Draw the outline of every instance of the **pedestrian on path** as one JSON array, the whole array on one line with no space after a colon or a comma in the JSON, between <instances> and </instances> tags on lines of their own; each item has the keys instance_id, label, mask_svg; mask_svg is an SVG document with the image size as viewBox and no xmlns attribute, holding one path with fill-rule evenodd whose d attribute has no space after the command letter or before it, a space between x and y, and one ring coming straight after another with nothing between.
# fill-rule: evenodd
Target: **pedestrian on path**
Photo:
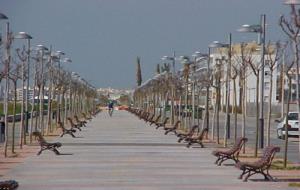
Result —
<instances>
[{"instance_id":1,"label":"pedestrian on path","mask_svg":"<svg viewBox=\"0 0 300 190\"><path fill-rule=\"evenodd\" d=\"M110 103L109 101L108 108L108 112L110 117L112 117L113 111L114 107L113 109L114 105L112 100Z\"/></svg>"}]
</instances>

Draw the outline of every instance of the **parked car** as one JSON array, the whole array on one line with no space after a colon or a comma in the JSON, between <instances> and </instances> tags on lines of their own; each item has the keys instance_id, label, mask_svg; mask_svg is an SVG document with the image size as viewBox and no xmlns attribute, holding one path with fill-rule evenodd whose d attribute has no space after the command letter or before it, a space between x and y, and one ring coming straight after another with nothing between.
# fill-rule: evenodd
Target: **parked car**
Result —
<instances>
[{"instance_id":1,"label":"parked car","mask_svg":"<svg viewBox=\"0 0 300 190\"><path fill-rule=\"evenodd\" d=\"M299 123L298 119L299 113L297 112L289 112L288 115L288 136L299 136L300 134L299 127ZM287 117L286 116L281 120L276 120L274 121L278 123L277 128L277 137L280 139L285 139L285 135L286 133L285 129L285 125Z\"/></svg>"}]
</instances>

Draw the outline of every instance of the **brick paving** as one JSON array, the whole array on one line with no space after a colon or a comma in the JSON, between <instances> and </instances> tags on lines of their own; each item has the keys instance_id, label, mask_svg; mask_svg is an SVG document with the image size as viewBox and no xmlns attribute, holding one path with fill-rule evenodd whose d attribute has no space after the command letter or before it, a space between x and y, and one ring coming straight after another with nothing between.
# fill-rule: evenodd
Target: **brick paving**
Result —
<instances>
[{"instance_id":1,"label":"brick paving","mask_svg":"<svg viewBox=\"0 0 300 190\"><path fill-rule=\"evenodd\" d=\"M52 152L44 152L39 156L33 155L26 158L19 164L6 173L0 179L14 179L18 181L20 186L18 190L74 190L138 190L156 190L160 189L165 190L199 189L246 190L255 189L259 190L294 189L288 187L288 182L267 182L261 181L262 177L258 175L250 180L246 183L236 178L240 173L229 161L227 165L219 167L213 164L215 159L211 154L214 144L206 144L206 148L185 148L183 144L176 143L177 138L173 135L164 135L162 130L156 130L125 111L116 111L112 118L105 112L101 113L88 124L88 127L77 133L78 138L73 138L69 136L52 140L59 141L64 145L59 149L63 155L57 156Z\"/></svg>"}]
</instances>

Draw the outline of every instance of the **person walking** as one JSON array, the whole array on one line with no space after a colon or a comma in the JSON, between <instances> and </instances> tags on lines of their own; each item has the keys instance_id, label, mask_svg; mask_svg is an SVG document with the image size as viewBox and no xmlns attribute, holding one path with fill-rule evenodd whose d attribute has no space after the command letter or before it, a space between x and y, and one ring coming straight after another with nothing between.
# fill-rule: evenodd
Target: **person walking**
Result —
<instances>
[{"instance_id":1,"label":"person walking","mask_svg":"<svg viewBox=\"0 0 300 190\"><path fill-rule=\"evenodd\" d=\"M110 117L112 117L114 107L113 109L113 107L114 105L112 100L110 103L109 101L108 108L108 112Z\"/></svg>"}]
</instances>

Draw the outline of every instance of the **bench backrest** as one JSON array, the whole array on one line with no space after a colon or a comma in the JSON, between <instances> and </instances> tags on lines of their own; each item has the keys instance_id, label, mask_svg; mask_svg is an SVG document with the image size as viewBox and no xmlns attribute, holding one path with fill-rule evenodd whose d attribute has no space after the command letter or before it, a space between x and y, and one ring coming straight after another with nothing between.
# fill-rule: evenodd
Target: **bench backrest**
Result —
<instances>
[{"instance_id":1,"label":"bench backrest","mask_svg":"<svg viewBox=\"0 0 300 190\"><path fill-rule=\"evenodd\" d=\"M244 144L248 141L248 139L244 137L240 137L236 139L235 143L229 151L231 154L239 153Z\"/></svg>"},{"instance_id":2,"label":"bench backrest","mask_svg":"<svg viewBox=\"0 0 300 190\"><path fill-rule=\"evenodd\" d=\"M62 130L66 130L62 122L60 121L58 121L57 124L57 128L61 128Z\"/></svg>"},{"instance_id":3,"label":"bench backrest","mask_svg":"<svg viewBox=\"0 0 300 190\"><path fill-rule=\"evenodd\" d=\"M168 123L169 117L166 117L163 122L163 125L166 125L167 121Z\"/></svg>"},{"instance_id":4,"label":"bench backrest","mask_svg":"<svg viewBox=\"0 0 300 190\"><path fill-rule=\"evenodd\" d=\"M263 168L269 168L276 153L276 152L280 152L280 147L273 146L269 146L264 149L263 156L261 158L258 162L258 164L261 164Z\"/></svg>"},{"instance_id":5,"label":"bench backrest","mask_svg":"<svg viewBox=\"0 0 300 190\"><path fill-rule=\"evenodd\" d=\"M37 137L37 141L41 144L48 143L46 141L40 132L36 131L32 133L32 135Z\"/></svg>"},{"instance_id":6,"label":"bench backrest","mask_svg":"<svg viewBox=\"0 0 300 190\"><path fill-rule=\"evenodd\" d=\"M206 135L208 132L208 128L203 128L200 133L199 136L199 140L203 140L203 139Z\"/></svg>"},{"instance_id":7,"label":"bench backrest","mask_svg":"<svg viewBox=\"0 0 300 190\"><path fill-rule=\"evenodd\" d=\"M199 127L198 125L196 125L192 126L192 127L188 133L187 136L192 136L196 131L197 129L198 131Z\"/></svg>"},{"instance_id":8,"label":"bench backrest","mask_svg":"<svg viewBox=\"0 0 300 190\"><path fill-rule=\"evenodd\" d=\"M145 120L149 121L153 120L153 119L155 116L155 114L149 114L148 118Z\"/></svg>"},{"instance_id":9,"label":"bench backrest","mask_svg":"<svg viewBox=\"0 0 300 190\"><path fill-rule=\"evenodd\" d=\"M161 117L161 115L158 115L155 119L153 118L152 122L157 123Z\"/></svg>"},{"instance_id":10,"label":"bench backrest","mask_svg":"<svg viewBox=\"0 0 300 190\"><path fill-rule=\"evenodd\" d=\"M69 122L72 128L74 125L75 125L73 121L69 116L67 119Z\"/></svg>"},{"instance_id":11,"label":"bench backrest","mask_svg":"<svg viewBox=\"0 0 300 190\"><path fill-rule=\"evenodd\" d=\"M179 125L181 122L180 120L177 120L174 125L174 128L177 129L178 129Z\"/></svg>"}]
</instances>

